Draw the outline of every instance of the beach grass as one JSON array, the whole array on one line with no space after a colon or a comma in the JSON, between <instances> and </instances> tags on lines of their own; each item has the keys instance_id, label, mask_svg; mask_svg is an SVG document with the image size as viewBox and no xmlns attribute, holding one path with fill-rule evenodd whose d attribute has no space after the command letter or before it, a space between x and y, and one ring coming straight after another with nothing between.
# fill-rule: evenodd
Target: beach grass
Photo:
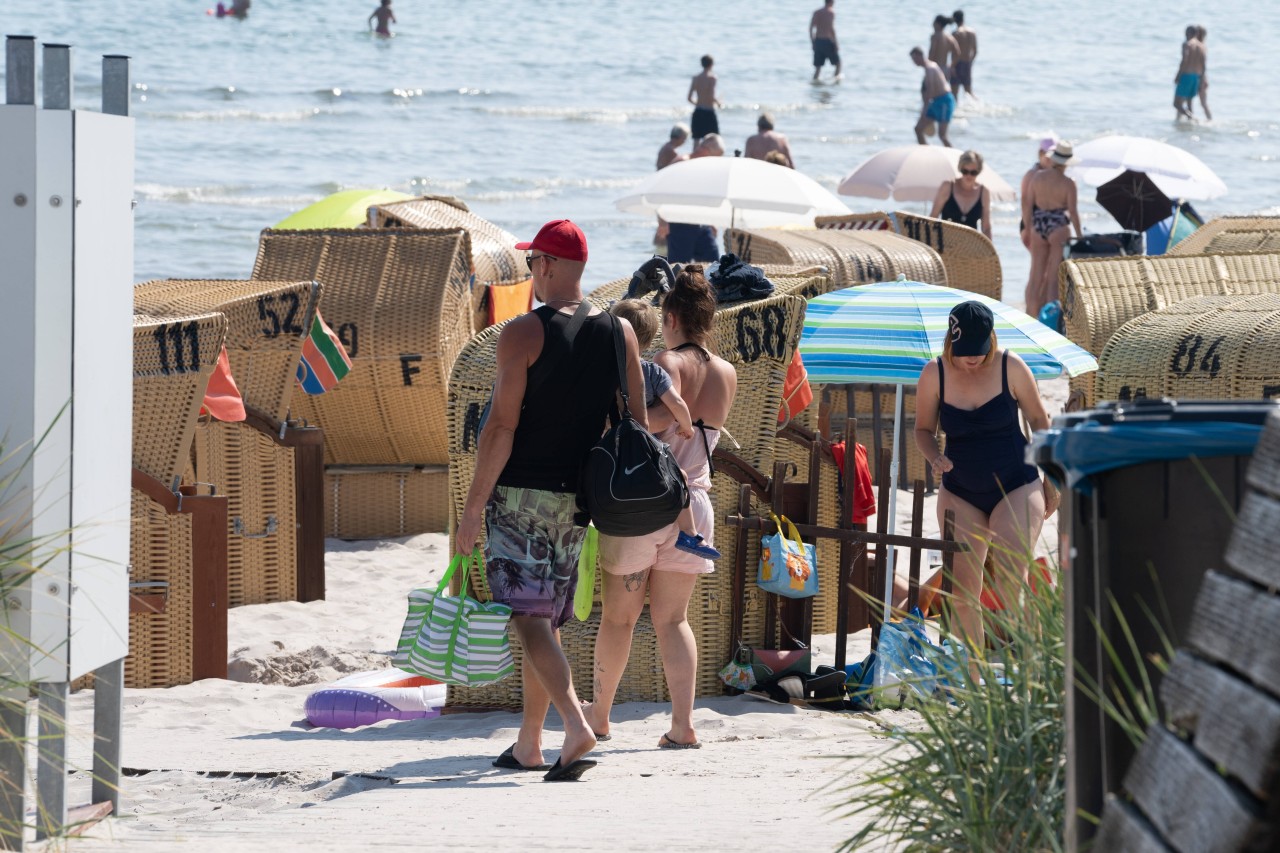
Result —
<instances>
[{"instance_id":1,"label":"beach grass","mask_svg":"<svg viewBox=\"0 0 1280 853\"><path fill-rule=\"evenodd\" d=\"M905 700L919 715L917 723L889 729L887 751L853 759L859 780L839 809L842 817L868 822L839 849L848 852L876 842L910 850L1061 851L1065 796L1064 706L1065 696L1065 616L1061 586L1021 584L1022 606L986 612L986 629L997 647L971 655L976 678L924 700L911 691L878 697L880 706Z\"/></svg>"}]
</instances>

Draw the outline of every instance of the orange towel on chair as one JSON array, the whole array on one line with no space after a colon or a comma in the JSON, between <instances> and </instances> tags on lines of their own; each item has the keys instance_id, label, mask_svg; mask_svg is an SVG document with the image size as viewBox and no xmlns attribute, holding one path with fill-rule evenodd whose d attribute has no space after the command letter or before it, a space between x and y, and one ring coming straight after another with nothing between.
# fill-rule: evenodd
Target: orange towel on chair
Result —
<instances>
[{"instance_id":1,"label":"orange towel on chair","mask_svg":"<svg viewBox=\"0 0 1280 853\"><path fill-rule=\"evenodd\" d=\"M228 354L224 345L221 351L218 361L208 383L203 402L201 413L207 413L217 420L227 422L238 422L246 420L246 413L241 395L230 371Z\"/></svg>"},{"instance_id":2,"label":"orange towel on chair","mask_svg":"<svg viewBox=\"0 0 1280 853\"><path fill-rule=\"evenodd\" d=\"M488 285L489 324L493 325L532 310L533 296L532 280L528 279L522 282L511 285Z\"/></svg>"},{"instance_id":3,"label":"orange towel on chair","mask_svg":"<svg viewBox=\"0 0 1280 853\"><path fill-rule=\"evenodd\" d=\"M789 365L783 388L783 402L779 410L777 419L779 424L785 424L802 412L813 401L813 391L807 379L807 372L803 364L800 352L797 348Z\"/></svg>"}]
</instances>

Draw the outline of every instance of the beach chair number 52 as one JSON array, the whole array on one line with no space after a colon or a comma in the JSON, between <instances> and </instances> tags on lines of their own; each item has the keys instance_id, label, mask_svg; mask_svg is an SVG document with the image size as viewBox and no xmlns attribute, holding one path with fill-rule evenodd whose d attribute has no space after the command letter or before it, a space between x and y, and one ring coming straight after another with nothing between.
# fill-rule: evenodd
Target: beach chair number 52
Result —
<instances>
[{"instance_id":1,"label":"beach chair number 52","mask_svg":"<svg viewBox=\"0 0 1280 853\"><path fill-rule=\"evenodd\" d=\"M300 305L300 299L297 293L285 293L279 295L269 294L258 297L257 304L260 320L268 324L261 329L261 333L267 338L276 338L282 333L302 336L303 330L296 320ZM275 308L277 299L286 312L283 321Z\"/></svg>"},{"instance_id":2,"label":"beach chair number 52","mask_svg":"<svg viewBox=\"0 0 1280 853\"><path fill-rule=\"evenodd\" d=\"M737 349L743 363L752 363L765 354L780 360L786 348L785 332L786 316L781 306L772 305L759 309L744 309L737 316Z\"/></svg>"}]
</instances>

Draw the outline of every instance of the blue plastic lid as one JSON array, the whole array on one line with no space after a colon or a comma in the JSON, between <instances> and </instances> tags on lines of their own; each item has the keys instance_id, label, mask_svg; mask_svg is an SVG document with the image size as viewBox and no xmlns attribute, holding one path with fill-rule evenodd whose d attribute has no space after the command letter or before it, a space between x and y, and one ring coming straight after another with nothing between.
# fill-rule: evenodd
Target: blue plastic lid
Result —
<instances>
[{"instance_id":1,"label":"blue plastic lid","mask_svg":"<svg viewBox=\"0 0 1280 853\"><path fill-rule=\"evenodd\" d=\"M1127 403L1108 403L1093 411L1057 417L1053 428L1035 433L1027 450L1027 462L1043 466L1058 479L1065 475L1067 487L1089 492L1089 475L1147 462L1234 455L1252 455L1268 414L1276 409L1276 404L1259 401L1199 401L1146 400Z\"/></svg>"}]
</instances>

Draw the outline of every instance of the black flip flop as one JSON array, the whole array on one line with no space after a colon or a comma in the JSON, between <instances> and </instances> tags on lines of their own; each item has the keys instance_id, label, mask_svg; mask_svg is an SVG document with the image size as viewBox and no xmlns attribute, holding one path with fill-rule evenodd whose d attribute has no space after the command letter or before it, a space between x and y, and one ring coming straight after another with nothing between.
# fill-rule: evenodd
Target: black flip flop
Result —
<instances>
[{"instance_id":1,"label":"black flip flop","mask_svg":"<svg viewBox=\"0 0 1280 853\"><path fill-rule=\"evenodd\" d=\"M579 759L564 767L558 758L556 763L544 777L544 782L553 782L580 781L581 776L588 770L597 766L597 761L588 759Z\"/></svg>"},{"instance_id":2,"label":"black flip flop","mask_svg":"<svg viewBox=\"0 0 1280 853\"><path fill-rule=\"evenodd\" d=\"M535 772L544 772L548 770L550 765L545 764L533 766L527 766L522 764L515 758L514 753L515 743L492 762L492 766L502 769Z\"/></svg>"},{"instance_id":3,"label":"black flip flop","mask_svg":"<svg viewBox=\"0 0 1280 853\"><path fill-rule=\"evenodd\" d=\"M682 743L673 740L668 734L664 733L659 744L659 749L701 749L703 744L699 741L695 741L690 743Z\"/></svg>"}]
</instances>

